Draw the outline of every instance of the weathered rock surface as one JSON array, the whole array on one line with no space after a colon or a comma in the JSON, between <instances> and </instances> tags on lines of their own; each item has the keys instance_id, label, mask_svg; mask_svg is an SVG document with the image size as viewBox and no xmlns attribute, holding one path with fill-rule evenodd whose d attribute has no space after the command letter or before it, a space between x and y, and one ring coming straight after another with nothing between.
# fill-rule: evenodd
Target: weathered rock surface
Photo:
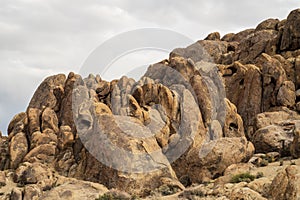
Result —
<instances>
[{"instance_id":1,"label":"weathered rock surface","mask_svg":"<svg viewBox=\"0 0 300 200\"><path fill-rule=\"evenodd\" d=\"M270 197L274 199L286 200L289 199L299 199L300 197L300 175L299 166L289 166L284 170L283 170L277 174L277 175L274 179L270 188Z\"/></svg>"},{"instance_id":2,"label":"weathered rock surface","mask_svg":"<svg viewBox=\"0 0 300 200\"><path fill-rule=\"evenodd\" d=\"M85 78L73 73L66 76L61 74L48 77L43 81L34 94L26 111L18 114L11 120L7 130L8 137L0 136L0 169L5 171L0 172L0 198L9 199L94 199L100 196L128 199L133 195L152 198L171 199L181 198L186 199L299 199L299 160L288 161L300 157L299 113L300 107L300 9L291 12L286 20L269 19L258 24L256 28L228 34L222 37L218 32L211 33L205 38L185 48L179 48L172 51L169 58L151 66L139 81L125 77L109 82L101 79L99 75L90 75ZM232 180L234 176L243 174L249 176L237 183Z\"/></svg>"},{"instance_id":3,"label":"weathered rock surface","mask_svg":"<svg viewBox=\"0 0 300 200\"><path fill-rule=\"evenodd\" d=\"M257 115L255 120L255 124L256 130L252 136L251 135L251 140L256 148L256 152L261 153L273 152L274 151L284 154L289 154L290 147L294 139L295 129L296 124L297 124L299 119L299 115L295 112L285 108L278 111L269 112L265 112Z\"/></svg>"},{"instance_id":4,"label":"weathered rock surface","mask_svg":"<svg viewBox=\"0 0 300 200\"><path fill-rule=\"evenodd\" d=\"M300 33L299 25L300 21L300 9L295 9L297 10L292 11L287 18L287 20L285 24L281 42L280 46L280 50L295 50L300 48L300 41L299 43Z\"/></svg>"}]
</instances>

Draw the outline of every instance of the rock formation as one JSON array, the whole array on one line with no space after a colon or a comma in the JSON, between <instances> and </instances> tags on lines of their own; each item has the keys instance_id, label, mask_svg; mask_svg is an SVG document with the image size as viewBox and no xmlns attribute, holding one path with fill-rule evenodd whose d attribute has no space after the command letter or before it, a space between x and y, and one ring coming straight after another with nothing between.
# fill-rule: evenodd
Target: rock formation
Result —
<instances>
[{"instance_id":1,"label":"rock formation","mask_svg":"<svg viewBox=\"0 0 300 200\"><path fill-rule=\"evenodd\" d=\"M101 79L100 75L90 75L85 78L71 72L67 77L61 74L48 77L43 81L34 94L26 111L18 114L11 121L7 130L8 136L1 136L0 141L0 190L2 199L95 199L101 195L130 199L135 195L141 197L174 194L168 198L192 199L196 196L218 199L299 199L299 167L280 164L280 171L255 180L249 175L238 183L229 180L237 173L259 171L273 168L260 168L268 162L300 158L299 120L300 113L300 9L291 12L286 20L270 19L263 21L254 29L249 29L236 34L227 34L221 38L219 32L211 33L205 38L185 48L179 48L172 51L169 58L151 66L139 81L124 77L109 82Z\"/></svg>"}]
</instances>

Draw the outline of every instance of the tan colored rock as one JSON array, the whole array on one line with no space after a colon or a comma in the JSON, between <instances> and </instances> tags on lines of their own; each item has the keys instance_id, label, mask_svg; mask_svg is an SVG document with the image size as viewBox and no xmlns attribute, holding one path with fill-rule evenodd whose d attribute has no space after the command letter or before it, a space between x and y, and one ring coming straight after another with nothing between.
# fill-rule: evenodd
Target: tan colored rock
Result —
<instances>
[{"instance_id":1,"label":"tan colored rock","mask_svg":"<svg viewBox=\"0 0 300 200\"><path fill-rule=\"evenodd\" d=\"M32 163L24 162L23 164L18 167L14 173L13 179L15 183L26 184L37 184L42 187L46 185L43 184L49 179L54 183L55 181L53 177L53 172L52 174L51 169L42 164L38 163Z\"/></svg>"},{"instance_id":2,"label":"tan colored rock","mask_svg":"<svg viewBox=\"0 0 300 200\"><path fill-rule=\"evenodd\" d=\"M295 200L300 198L300 181L299 166L289 166L285 168L285 169L278 173L272 182L269 192L270 199L287 200L291 199Z\"/></svg>"},{"instance_id":3,"label":"tan colored rock","mask_svg":"<svg viewBox=\"0 0 300 200\"><path fill-rule=\"evenodd\" d=\"M23 112L20 113L14 116L12 120L10 122L8 126L7 132L9 136L12 132L15 134L20 132L24 132L24 128L27 126L28 122L27 114Z\"/></svg>"},{"instance_id":4,"label":"tan colored rock","mask_svg":"<svg viewBox=\"0 0 300 200\"><path fill-rule=\"evenodd\" d=\"M201 111L204 123L211 123L213 105L211 104L213 104L211 100L211 95L210 95L208 86L205 81L203 77L199 75L196 75L191 78L191 85L193 88L193 89L197 96L197 102Z\"/></svg>"},{"instance_id":5,"label":"tan colored rock","mask_svg":"<svg viewBox=\"0 0 300 200\"><path fill-rule=\"evenodd\" d=\"M24 158L23 161L28 162L39 162L44 163L44 162L48 163L52 163L52 160L53 162L56 151L56 145L52 144L42 144L29 151Z\"/></svg>"},{"instance_id":6,"label":"tan colored rock","mask_svg":"<svg viewBox=\"0 0 300 200\"><path fill-rule=\"evenodd\" d=\"M281 65L285 71L286 73L287 78L288 80L294 82L292 83L296 83L296 73L297 75L296 70L295 63L294 63L295 61L289 59L289 58L287 59L282 56L283 55L277 54L273 56L272 57L278 60L281 64Z\"/></svg>"},{"instance_id":7,"label":"tan colored rock","mask_svg":"<svg viewBox=\"0 0 300 200\"><path fill-rule=\"evenodd\" d=\"M29 133L30 134L31 134L37 131L41 131L40 124L40 120L41 110L40 110L36 108L28 108L27 113L28 117Z\"/></svg>"},{"instance_id":8,"label":"tan colored rock","mask_svg":"<svg viewBox=\"0 0 300 200\"><path fill-rule=\"evenodd\" d=\"M5 171L0 171L0 187L5 186L7 181L6 180L6 175Z\"/></svg>"},{"instance_id":9,"label":"tan colored rock","mask_svg":"<svg viewBox=\"0 0 300 200\"><path fill-rule=\"evenodd\" d=\"M289 81L284 81L279 89L277 96L277 101L281 106L292 107L295 105L296 96L295 91L295 86L293 82Z\"/></svg>"},{"instance_id":10,"label":"tan colored rock","mask_svg":"<svg viewBox=\"0 0 300 200\"><path fill-rule=\"evenodd\" d=\"M75 161L75 159L73 153L73 149L70 147L68 147L64 149L61 149L62 151L56 155L55 166L54 166L56 170L57 171L62 175L68 177L76 177L76 169L78 166ZM77 159L79 159L79 157L77 154ZM83 159L82 157L81 159Z\"/></svg>"},{"instance_id":11,"label":"tan colored rock","mask_svg":"<svg viewBox=\"0 0 300 200\"><path fill-rule=\"evenodd\" d=\"M238 113L241 115L245 128L246 134L251 135L253 131L254 121L255 116L259 113L261 113L262 95L262 88L261 73L259 68L253 65L244 65L238 62L236 62L231 65L227 66L220 66L220 70L225 81L226 96L237 108Z\"/></svg>"},{"instance_id":12,"label":"tan colored rock","mask_svg":"<svg viewBox=\"0 0 300 200\"><path fill-rule=\"evenodd\" d=\"M258 31L270 29L271 30L276 30L277 28L277 24L278 26L279 20L277 19L271 19L273 18L265 20L258 25L255 30Z\"/></svg>"},{"instance_id":13,"label":"tan colored rock","mask_svg":"<svg viewBox=\"0 0 300 200\"><path fill-rule=\"evenodd\" d=\"M45 79L40 85L34 94L29 104L29 107L27 108L34 108L42 110L47 107L51 108L52 110L57 104L57 100L53 91L54 91L54 89L61 86L63 87L65 82L66 78L64 74L58 74L60 75L51 76Z\"/></svg>"},{"instance_id":14,"label":"tan colored rock","mask_svg":"<svg viewBox=\"0 0 300 200\"><path fill-rule=\"evenodd\" d=\"M22 200L22 190L18 188L13 188L10 195L9 199L12 200Z\"/></svg>"},{"instance_id":15,"label":"tan colored rock","mask_svg":"<svg viewBox=\"0 0 300 200\"><path fill-rule=\"evenodd\" d=\"M286 73L281 64L278 60L264 53L262 53L259 57L256 62L256 64L261 70L262 75L263 79L263 93L262 100L263 98L262 107L262 112L267 111L272 107L276 106L277 104L276 102L277 94L284 81L286 81L287 80Z\"/></svg>"},{"instance_id":16,"label":"tan colored rock","mask_svg":"<svg viewBox=\"0 0 300 200\"><path fill-rule=\"evenodd\" d=\"M116 189L112 189L105 193L106 196L108 196L113 199L116 199L129 200L132 198L131 195L130 196L127 192L118 190Z\"/></svg>"},{"instance_id":17,"label":"tan colored rock","mask_svg":"<svg viewBox=\"0 0 300 200\"><path fill-rule=\"evenodd\" d=\"M223 41L229 42L232 41L235 35L234 33L228 33L224 35L221 39Z\"/></svg>"},{"instance_id":18,"label":"tan colored rock","mask_svg":"<svg viewBox=\"0 0 300 200\"><path fill-rule=\"evenodd\" d=\"M9 160L10 155L9 150L9 142L7 137L5 137L1 136L0 139L0 169L3 170L8 169L10 164L10 158Z\"/></svg>"},{"instance_id":19,"label":"tan colored rock","mask_svg":"<svg viewBox=\"0 0 300 200\"><path fill-rule=\"evenodd\" d=\"M240 45L238 47L237 52L236 50L235 60L239 60L243 63L246 64L250 64L248 63L254 64L254 60L258 57L264 52L269 41L277 37L277 31L273 30L261 30L263 31L258 31L248 35L248 37L241 41Z\"/></svg>"},{"instance_id":20,"label":"tan colored rock","mask_svg":"<svg viewBox=\"0 0 300 200\"><path fill-rule=\"evenodd\" d=\"M300 9L295 9L297 10L292 11L287 18L283 31L283 33L281 41L280 50L295 50L300 48L300 44L299 40L300 36L300 31L299 27L300 19Z\"/></svg>"},{"instance_id":21,"label":"tan colored rock","mask_svg":"<svg viewBox=\"0 0 300 200\"><path fill-rule=\"evenodd\" d=\"M242 41L243 40L249 37L249 35L253 34L255 31L255 29L245 29L247 30L240 31L240 32L236 34L235 33L233 37L229 39L229 42L235 41L241 43Z\"/></svg>"},{"instance_id":22,"label":"tan colored rock","mask_svg":"<svg viewBox=\"0 0 300 200\"><path fill-rule=\"evenodd\" d=\"M300 87L300 56L298 56L297 58L296 56L295 63L295 81L296 89L299 89Z\"/></svg>"},{"instance_id":23,"label":"tan colored rock","mask_svg":"<svg viewBox=\"0 0 300 200\"><path fill-rule=\"evenodd\" d=\"M294 138L290 148L291 155L295 158L300 158L300 131L298 125L296 125L294 132Z\"/></svg>"},{"instance_id":24,"label":"tan colored rock","mask_svg":"<svg viewBox=\"0 0 300 200\"><path fill-rule=\"evenodd\" d=\"M271 179L270 181L270 179L266 177L262 177L262 178L255 179L255 180L250 182L250 183L247 184L247 188L248 187L254 191L255 191L262 195L263 197L268 198L269 193L269 189L271 185L272 181Z\"/></svg>"},{"instance_id":25,"label":"tan colored rock","mask_svg":"<svg viewBox=\"0 0 300 200\"><path fill-rule=\"evenodd\" d=\"M66 149L67 147L71 147L74 143L75 142L74 138L74 134L71 132L71 128L68 126L62 126L61 125L60 130L58 134L58 148L60 148L62 150Z\"/></svg>"},{"instance_id":26,"label":"tan colored rock","mask_svg":"<svg viewBox=\"0 0 300 200\"><path fill-rule=\"evenodd\" d=\"M230 197L230 199L239 200L267 200L267 198L262 197L259 193L247 187L242 187L244 188L237 188L232 191Z\"/></svg>"},{"instance_id":27,"label":"tan colored rock","mask_svg":"<svg viewBox=\"0 0 300 200\"><path fill-rule=\"evenodd\" d=\"M265 153L274 151L279 152L285 154L289 152L290 146L294 138L293 134L293 130L300 116L297 113L286 108L277 111L271 112L265 112L257 115L255 120L256 124L255 123L256 130L254 134L250 138L254 144L257 152Z\"/></svg>"},{"instance_id":28,"label":"tan colored rock","mask_svg":"<svg viewBox=\"0 0 300 200\"><path fill-rule=\"evenodd\" d=\"M55 187L50 190L46 191L41 195L40 199L50 200L55 199L77 200L83 200L96 199L98 198L107 192L108 192L108 189L104 186L100 184L85 181L75 180L77 179L66 178L60 177L56 183L58 187Z\"/></svg>"},{"instance_id":29,"label":"tan colored rock","mask_svg":"<svg viewBox=\"0 0 300 200\"><path fill-rule=\"evenodd\" d=\"M98 96L100 101L102 100L106 100L104 99L109 95L110 89L110 82L102 81L101 80L98 84L98 86L96 90L96 92Z\"/></svg>"},{"instance_id":30,"label":"tan colored rock","mask_svg":"<svg viewBox=\"0 0 300 200\"><path fill-rule=\"evenodd\" d=\"M291 134L300 115L290 110L297 108L296 90L300 84L297 78L300 50L294 50L294 37L297 30L289 18L286 22L272 19L261 22L256 28L224 36L221 42L219 33L212 33L205 40L201 40L185 48L177 49L172 52L169 58L151 66L138 82L126 77L109 82L104 81L98 76L90 75L84 79L71 72L66 80L64 75L52 76L44 80L35 93L26 112L18 115L13 119L8 128L9 138L0 138L0 169L8 169L6 156L14 159L16 169L15 173L15 182L8 193L17 185L25 184L21 192L25 199L43 198L56 199L97 198L103 189L86 182L64 179L53 174L57 172L61 175L101 183L111 188L137 195L145 196L155 189L167 189L163 191L173 193L185 189L178 179L186 186L208 181L223 176L215 182L201 185L199 191L209 199L262 199L269 197L267 191L275 170L285 167L273 162L267 179L258 179L250 183L226 184L232 174L256 171L251 163L260 163L261 156L253 157L255 149L245 136L253 141L257 152L266 152L268 158L276 160L279 155L284 155L289 148L294 157L298 157L299 136ZM272 185L280 186L286 199L293 199L298 190L298 172L290 169L283 172L282 180L273 181ZM22 145L16 141L21 134L30 152L12 149L16 145ZM169 199L181 197L179 193L169 197ZM196 192L187 198L197 198ZM9 143L10 153L6 150ZM264 168L264 174L270 168ZM277 49L283 45L284 49ZM9 174L6 181L9 183Z\"/></svg>"},{"instance_id":31,"label":"tan colored rock","mask_svg":"<svg viewBox=\"0 0 300 200\"><path fill-rule=\"evenodd\" d=\"M205 180L210 179L219 175L222 174L227 167L233 164L249 160L252 156L254 152L254 148L252 144L245 139L247 138L237 138L224 138L204 144L197 152L198 158L197 159L193 159L197 165L191 164L187 171L188 174L191 174L190 177L193 182L196 182L200 180ZM188 161L191 162L192 158Z\"/></svg>"},{"instance_id":32,"label":"tan colored rock","mask_svg":"<svg viewBox=\"0 0 300 200\"><path fill-rule=\"evenodd\" d=\"M244 128L242 119L238 113L237 114L237 109L234 104L233 104L227 99L225 99L226 103L226 109L227 111L226 118L224 126L224 136L227 137L243 137L245 136L244 132Z\"/></svg>"},{"instance_id":33,"label":"tan colored rock","mask_svg":"<svg viewBox=\"0 0 300 200\"><path fill-rule=\"evenodd\" d=\"M283 152L287 149L289 149L289 147L293 139L293 135L288 133L281 128L280 126L271 125L260 129L254 133L252 141L255 147L257 153L264 153L276 151L277 152Z\"/></svg>"},{"instance_id":34,"label":"tan colored rock","mask_svg":"<svg viewBox=\"0 0 300 200\"><path fill-rule=\"evenodd\" d=\"M142 122L144 123L145 121L144 117L144 113L142 109L141 108L138 103L133 96L129 95L129 115L138 119Z\"/></svg>"},{"instance_id":35,"label":"tan colored rock","mask_svg":"<svg viewBox=\"0 0 300 200\"><path fill-rule=\"evenodd\" d=\"M220 39L220 33L218 32L212 32L214 33L210 33L205 39L206 40L215 40L219 41Z\"/></svg>"},{"instance_id":36,"label":"tan colored rock","mask_svg":"<svg viewBox=\"0 0 300 200\"><path fill-rule=\"evenodd\" d=\"M40 199L40 197L42 193L41 189L36 185L26 185L24 189L24 193L23 200L36 200Z\"/></svg>"},{"instance_id":37,"label":"tan colored rock","mask_svg":"<svg viewBox=\"0 0 300 200\"><path fill-rule=\"evenodd\" d=\"M224 41L208 40L201 40L191 45L186 48L179 48L172 51L171 56L175 54L183 57L187 59L189 58L193 60L195 63L201 61L211 62L216 63L220 63L221 59L221 55L227 53L227 49L228 43Z\"/></svg>"},{"instance_id":38,"label":"tan colored rock","mask_svg":"<svg viewBox=\"0 0 300 200\"><path fill-rule=\"evenodd\" d=\"M225 171L224 172L224 176L231 176L231 177L237 174L245 173L249 172L256 167L253 164L249 163L236 163L238 164L233 164L227 167Z\"/></svg>"},{"instance_id":39,"label":"tan colored rock","mask_svg":"<svg viewBox=\"0 0 300 200\"><path fill-rule=\"evenodd\" d=\"M12 138L9 149L10 157L10 167L13 169L17 168L19 164L20 164L27 153L28 151L28 142L25 133L19 132L21 133L18 133Z\"/></svg>"},{"instance_id":40,"label":"tan colored rock","mask_svg":"<svg viewBox=\"0 0 300 200\"><path fill-rule=\"evenodd\" d=\"M255 125L256 129L264 128L265 127L271 125L279 125L277 126L283 125L289 121L293 121L300 120L300 116L295 112L286 108L280 110L271 112L264 112L257 115L255 121Z\"/></svg>"},{"instance_id":41,"label":"tan colored rock","mask_svg":"<svg viewBox=\"0 0 300 200\"><path fill-rule=\"evenodd\" d=\"M89 153L84 153L81 161L86 165L83 166L79 163L75 177L78 176L84 179L102 183L109 187L117 188L120 190L125 190L129 193L136 194L145 195L147 189L153 189L159 186L160 184L158 177L163 177L163 176L176 179L176 176L169 164L167 158L162 153L160 148L155 138L150 135L142 137L138 140L136 134L144 134L147 132L141 132L136 128L142 125L142 123L138 124L139 121L133 118L123 116L119 118L108 115L101 115L98 119L99 127L101 127L101 131L94 132L91 129L82 140ZM134 173L142 169L143 173ZM101 173L101 177L97 175L100 169ZM113 143L106 143L110 141Z\"/></svg>"},{"instance_id":42,"label":"tan colored rock","mask_svg":"<svg viewBox=\"0 0 300 200\"><path fill-rule=\"evenodd\" d=\"M296 109L299 113L300 111L300 102L297 102L296 105Z\"/></svg>"},{"instance_id":43,"label":"tan colored rock","mask_svg":"<svg viewBox=\"0 0 300 200\"><path fill-rule=\"evenodd\" d=\"M106 114L112 114L112 113L110 109L106 104L99 102L98 102L94 104L96 117L97 115Z\"/></svg>"},{"instance_id":44,"label":"tan colored rock","mask_svg":"<svg viewBox=\"0 0 300 200\"><path fill-rule=\"evenodd\" d=\"M43 111L42 116L42 125L41 123L42 131L43 131L47 129L51 129L57 134L59 130L58 125L58 119L56 113L51 108L47 108Z\"/></svg>"},{"instance_id":45,"label":"tan colored rock","mask_svg":"<svg viewBox=\"0 0 300 200\"><path fill-rule=\"evenodd\" d=\"M80 76L75 74L72 71L68 76L66 82L65 80L64 89L64 93L61 102L61 108L58 114L59 121L61 125L66 126L66 125L71 127L73 133L73 130L74 132L76 128L75 128L73 112L72 107L73 89L75 89L79 87L74 88L74 84L76 86L81 84L82 82L82 80Z\"/></svg>"},{"instance_id":46,"label":"tan colored rock","mask_svg":"<svg viewBox=\"0 0 300 200\"><path fill-rule=\"evenodd\" d=\"M41 145L46 144L51 144L56 145L57 143L57 136L53 130L51 129L45 129L42 133L38 131L33 133L32 134L31 136L30 149L33 149Z\"/></svg>"}]
</instances>

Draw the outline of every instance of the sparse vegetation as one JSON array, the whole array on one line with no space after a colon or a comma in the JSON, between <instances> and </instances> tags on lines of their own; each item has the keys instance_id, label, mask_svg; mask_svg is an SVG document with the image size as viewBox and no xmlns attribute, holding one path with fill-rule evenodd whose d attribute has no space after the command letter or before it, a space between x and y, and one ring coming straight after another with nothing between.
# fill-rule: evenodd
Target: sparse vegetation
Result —
<instances>
[{"instance_id":1,"label":"sparse vegetation","mask_svg":"<svg viewBox=\"0 0 300 200\"><path fill-rule=\"evenodd\" d=\"M125 198L121 196L117 196L110 193L106 193L102 195L95 199L96 200L135 200L138 198L135 196L131 198Z\"/></svg>"},{"instance_id":2,"label":"sparse vegetation","mask_svg":"<svg viewBox=\"0 0 300 200\"><path fill-rule=\"evenodd\" d=\"M231 184L232 183L247 182L248 182L248 183L252 181L256 178L253 174L252 176L248 171L247 173L243 173L239 174L233 176L231 180Z\"/></svg>"},{"instance_id":3,"label":"sparse vegetation","mask_svg":"<svg viewBox=\"0 0 300 200\"><path fill-rule=\"evenodd\" d=\"M296 165L295 161L291 161L290 165Z\"/></svg>"},{"instance_id":4,"label":"sparse vegetation","mask_svg":"<svg viewBox=\"0 0 300 200\"><path fill-rule=\"evenodd\" d=\"M169 187L168 185L163 185L159 187L158 190L163 196L170 195L174 194L174 193L178 192L178 189L173 187Z\"/></svg>"},{"instance_id":5,"label":"sparse vegetation","mask_svg":"<svg viewBox=\"0 0 300 200\"><path fill-rule=\"evenodd\" d=\"M268 166L269 162L267 159L262 159L262 162L261 160L260 165L261 167Z\"/></svg>"},{"instance_id":6,"label":"sparse vegetation","mask_svg":"<svg viewBox=\"0 0 300 200\"><path fill-rule=\"evenodd\" d=\"M96 200L115 200L115 198L110 194L104 194L100 196L99 197L99 198L94 199Z\"/></svg>"},{"instance_id":7,"label":"sparse vegetation","mask_svg":"<svg viewBox=\"0 0 300 200\"><path fill-rule=\"evenodd\" d=\"M264 176L263 172L258 172L256 176L257 179L264 177Z\"/></svg>"},{"instance_id":8,"label":"sparse vegetation","mask_svg":"<svg viewBox=\"0 0 300 200\"><path fill-rule=\"evenodd\" d=\"M202 192L204 191L198 190L187 190L189 191L184 191L183 193L179 195L179 197L184 198L184 197L188 199L189 199L191 198L187 198L191 196L203 197L207 196Z\"/></svg>"},{"instance_id":9,"label":"sparse vegetation","mask_svg":"<svg viewBox=\"0 0 300 200\"><path fill-rule=\"evenodd\" d=\"M284 162L283 160L280 160L279 164L280 162L280 166L283 166Z\"/></svg>"}]
</instances>

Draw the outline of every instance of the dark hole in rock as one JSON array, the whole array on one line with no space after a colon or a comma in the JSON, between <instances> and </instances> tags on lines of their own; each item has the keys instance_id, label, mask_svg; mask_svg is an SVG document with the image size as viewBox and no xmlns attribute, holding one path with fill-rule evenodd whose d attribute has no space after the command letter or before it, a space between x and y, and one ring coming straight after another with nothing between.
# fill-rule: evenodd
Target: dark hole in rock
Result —
<instances>
[{"instance_id":1,"label":"dark hole in rock","mask_svg":"<svg viewBox=\"0 0 300 200\"><path fill-rule=\"evenodd\" d=\"M179 179L180 182L186 187L193 185L192 184L192 182L189 176L185 175L183 177L182 175Z\"/></svg>"},{"instance_id":2,"label":"dark hole in rock","mask_svg":"<svg viewBox=\"0 0 300 200\"><path fill-rule=\"evenodd\" d=\"M239 83L240 87L242 85L244 85L244 79L242 79Z\"/></svg>"},{"instance_id":3,"label":"dark hole in rock","mask_svg":"<svg viewBox=\"0 0 300 200\"><path fill-rule=\"evenodd\" d=\"M273 77L271 77L271 84L277 85L276 84L276 79Z\"/></svg>"},{"instance_id":4,"label":"dark hole in rock","mask_svg":"<svg viewBox=\"0 0 300 200\"><path fill-rule=\"evenodd\" d=\"M226 69L224 74L223 77L232 76L233 75L237 72L237 68L236 68L232 66L230 67L229 67Z\"/></svg>"},{"instance_id":5,"label":"dark hole in rock","mask_svg":"<svg viewBox=\"0 0 300 200\"><path fill-rule=\"evenodd\" d=\"M228 45L227 49L228 53L230 51L235 51L235 47L232 45Z\"/></svg>"},{"instance_id":6,"label":"dark hole in rock","mask_svg":"<svg viewBox=\"0 0 300 200\"><path fill-rule=\"evenodd\" d=\"M233 74L237 72L237 68L236 68L232 66L232 67L227 68L230 69L232 71L232 75Z\"/></svg>"},{"instance_id":7,"label":"dark hole in rock","mask_svg":"<svg viewBox=\"0 0 300 200\"><path fill-rule=\"evenodd\" d=\"M230 123L229 128L230 130L234 130L238 129L238 125L234 123Z\"/></svg>"}]
</instances>

